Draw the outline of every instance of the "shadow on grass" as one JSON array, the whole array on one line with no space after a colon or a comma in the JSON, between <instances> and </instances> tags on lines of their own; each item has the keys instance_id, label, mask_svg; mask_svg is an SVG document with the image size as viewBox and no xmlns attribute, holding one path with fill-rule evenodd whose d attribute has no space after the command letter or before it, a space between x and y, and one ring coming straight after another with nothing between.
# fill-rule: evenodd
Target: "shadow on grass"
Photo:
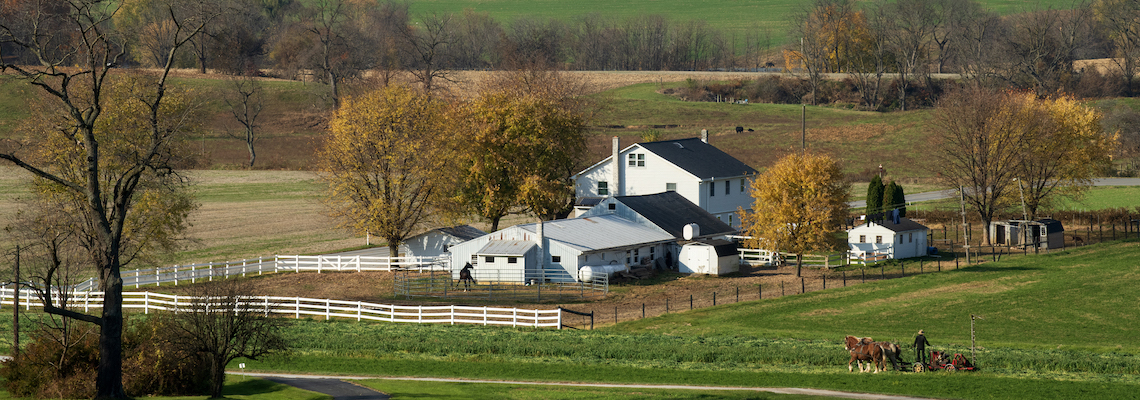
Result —
<instances>
[{"instance_id":1,"label":"shadow on grass","mask_svg":"<svg viewBox=\"0 0 1140 400\"><path fill-rule=\"evenodd\" d=\"M238 381L227 384L223 390L223 396L245 396L258 395L279 392L286 390L289 386L262 379L243 376L235 376L231 379Z\"/></svg>"}]
</instances>

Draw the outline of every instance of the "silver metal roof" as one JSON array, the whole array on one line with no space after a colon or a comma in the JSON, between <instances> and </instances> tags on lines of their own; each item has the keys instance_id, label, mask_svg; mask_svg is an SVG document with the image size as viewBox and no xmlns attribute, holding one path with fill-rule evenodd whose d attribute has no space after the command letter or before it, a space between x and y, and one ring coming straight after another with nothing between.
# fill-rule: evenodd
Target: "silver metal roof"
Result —
<instances>
[{"instance_id":1,"label":"silver metal roof","mask_svg":"<svg viewBox=\"0 0 1140 400\"><path fill-rule=\"evenodd\" d=\"M513 240L492 240L475 254L483 255L523 256L532 248L537 244L531 241Z\"/></svg>"},{"instance_id":2,"label":"silver metal roof","mask_svg":"<svg viewBox=\"0 0 1140 400\"><path fill-rule=\"evenodd\" d=\"M543 236L547 239L560 242L578 250L585 252L614 248L628 247L642 244L663 242L675 240L674 236L658 228L642 225L615 215L605 215L594 217L557 220L545 222L543 226ZM537 224L526 224L518 227L528 232L536 233Z\"/></svg>"}]
</instances>

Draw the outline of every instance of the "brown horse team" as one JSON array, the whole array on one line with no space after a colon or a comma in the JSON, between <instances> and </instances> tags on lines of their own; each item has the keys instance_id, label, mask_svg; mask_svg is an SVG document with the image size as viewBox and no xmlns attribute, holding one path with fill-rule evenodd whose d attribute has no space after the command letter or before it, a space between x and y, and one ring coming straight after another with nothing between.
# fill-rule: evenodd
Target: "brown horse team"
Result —
<instances>
[{"instance_id":1,"label":"brown horse team","mask_svg":"<svg viewBox=\"0 0 1140 400\"><path fill-rule=\"evenodd\" d=\"M864 360L869 364L867 369L874 368L874 373L878 373L881 370L885 370L885 360L890 360L893 368L898 368L900 350L898 345L890 342L877 342L868 337L857 337L848 335L845 339L846 349L851 353L851 358L848 365L849 371L853 371L852 363L857 363L861 372L866 372L863 365Z\"/></svg>"}]
</instances>

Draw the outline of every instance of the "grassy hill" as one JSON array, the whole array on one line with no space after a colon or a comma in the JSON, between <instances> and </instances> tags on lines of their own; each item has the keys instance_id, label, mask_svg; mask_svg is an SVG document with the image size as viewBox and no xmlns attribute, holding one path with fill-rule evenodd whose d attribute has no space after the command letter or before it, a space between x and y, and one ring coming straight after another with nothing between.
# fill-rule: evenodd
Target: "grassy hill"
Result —
<instances>
[{"instance_id":1,"label":"grassy hill","mask_svg":"<svg viewBox=\"0 0 1140 400\"><path fill-rule=\"evenodd\" d=\"M1134 289L1138 271L1133 260L1140 243L1134 240L1091 246L1046 255L1014 257L957 270L865 284L767 300L738 303L640 320L593 331L518 329L471 326L430 326L340 321L300 320L289 332L293 350L290 356L246 362L249 369L315 373L366 374L558 381L691 384L729 386L807 387L940 398L977 399L1018 399L1129 398L1140 388L1140 363ZM914 360L906 345L917 329L926 329L935 349L970 354L970 313L983 317L975 322L980 372L958 374L895 372L872 374L848 373L841 338L848 333L903 342L905 359ZM366 383L384 390L384 380Z\"/></svg>"},{"instance_id":2,"label":"grassy hill","mask_svg":"<svg viewBox=\"0 0 1140 400\"><path fill-rule=\"evenodd\" d=\"M567 20L594 13L605 17L623 19L649 14L662 15L674 21L703 20L711 27L725 31L728 35L737 34L741 40L745 31L770 31L775 46L781 46L789 28L788 20L797 8L809 3L801 0L712 0L694 1L672 0L625 0L617 1L595 0L563 1L557 0L417 0L410 3L413 15L437 12L461 13L465 9L487 13L505 26L517 19L527 17L542 20L552 19ZM1033 1L1011 0L979 0L988 8L1003 15L1021 12L1034 7L1060 9L1072 8L1074 3L1067 0L1045 0Z\"/></svg>"}]
</instances>

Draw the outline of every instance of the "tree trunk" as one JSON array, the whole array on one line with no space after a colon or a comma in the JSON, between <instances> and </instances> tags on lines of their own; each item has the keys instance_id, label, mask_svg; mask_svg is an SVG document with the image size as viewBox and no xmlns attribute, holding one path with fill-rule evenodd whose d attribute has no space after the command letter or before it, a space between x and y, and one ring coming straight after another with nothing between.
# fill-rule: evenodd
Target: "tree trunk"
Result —
<instances>
[{"instance_id":1,"label":"tree trunk","mask_svg":"<svg viewBox=\"0 0 1140 400\"><path fill-rule=\"evenodd\" d=\"M114 264L106 274L104 287L105 291L99 342L100 352L96 384L96 399L119 399L128 398L122 385L122 332L123 326L122 303L123 299L122 294L123 285L118 266Z\"/></svg>"},{"instance_id":2,"label":"tree trunk","mask_svg":"<svg viewBox=\"0 0 1140 400\"><path fill-rule=\"evenodd\" d=\"M225 358L215 355L209 355L211 367L210 398L213 399L222 398L222 392L224 387L225 375Z\"/></svg>"}]
</instances>

